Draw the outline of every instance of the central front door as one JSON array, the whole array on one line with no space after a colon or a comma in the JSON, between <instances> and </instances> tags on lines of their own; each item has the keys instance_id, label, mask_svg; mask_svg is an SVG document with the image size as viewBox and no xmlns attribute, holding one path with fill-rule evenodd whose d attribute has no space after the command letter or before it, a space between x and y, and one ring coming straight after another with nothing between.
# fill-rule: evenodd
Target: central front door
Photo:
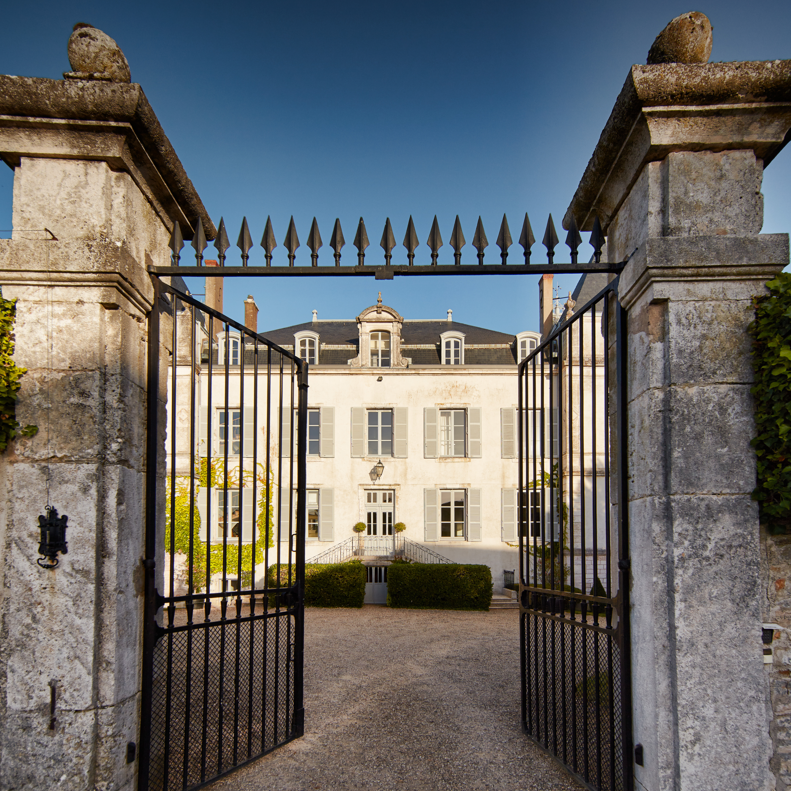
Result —
<instances>
[{"instance_id":1,"label":"central front door","mask_svg":"<svg viewBox=\"0 0 791 791\"><path fill-rule=\"evenodd\" d=\"M366 492L366 535L371 536L392 536L394 520L394 490L374 490Z\"/></svg>"}]
</instances>

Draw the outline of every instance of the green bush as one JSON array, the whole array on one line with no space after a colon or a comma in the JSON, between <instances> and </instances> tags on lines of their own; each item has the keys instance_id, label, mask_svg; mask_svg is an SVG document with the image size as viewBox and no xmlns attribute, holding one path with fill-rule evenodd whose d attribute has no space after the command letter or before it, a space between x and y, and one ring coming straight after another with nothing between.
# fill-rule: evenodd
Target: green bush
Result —
<instances>
[{"instance_id":1,"label":"green bush","mask_svg":"<svg viewBox=\"0 0 791 791\"><path fill-rule=\"evenodd\" d=\"M366 568L357 559L345 563L333 564L305 564L305 605L319 607L362 607L364 600L367 575ZM277 584L278 569L276 563L268 568L267 581L268 586L273 587ZM288 586L288 566L280 566L280 586Z\"/></svg>"},{"instance_id":2,"label":"green bush","mask_svg":"<svg viewBox=\"0 0 791 791\"><path fill-rule=\"evenodd\" d=\"M392 607L401 608L450 609L469 610L489 610L492 594L492 581L490 567L483 565L469 565L455 564L451 565L410 563L406 564L393 564L388 569L388 589L387 604Z\"/></svg>"},{"instance_id":3,"label":"green bush","mask_svg":"<svg viewBox=\"0 0 791 791\"><path fill-rule=\"evenodd\" d=\"M791 273L782 273L767 284L770 294L754 298L756 319L748 328L753 339L752 350L755 384L751 390L754 397L756 436L752 441L757 457L757 486L751 496L759 502L761 523L772 533L791 532Z\"/></svg>"}]
</instances>

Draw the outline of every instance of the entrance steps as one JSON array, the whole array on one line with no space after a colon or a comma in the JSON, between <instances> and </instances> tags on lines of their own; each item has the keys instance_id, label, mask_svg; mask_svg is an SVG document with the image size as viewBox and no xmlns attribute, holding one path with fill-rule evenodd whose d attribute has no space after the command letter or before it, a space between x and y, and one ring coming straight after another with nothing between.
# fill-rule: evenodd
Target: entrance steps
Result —
<instances>
[{"instance_id":1,"label":"entrance steps","mask_svg":"<svg viewBox=\"0 0 791 791\"><path fill-rule=\"evenodd\" d=\"M509 609L519 609L518 599L502 594L493 594L489 608L490 610Z\"/></svg>"}]
</instances>

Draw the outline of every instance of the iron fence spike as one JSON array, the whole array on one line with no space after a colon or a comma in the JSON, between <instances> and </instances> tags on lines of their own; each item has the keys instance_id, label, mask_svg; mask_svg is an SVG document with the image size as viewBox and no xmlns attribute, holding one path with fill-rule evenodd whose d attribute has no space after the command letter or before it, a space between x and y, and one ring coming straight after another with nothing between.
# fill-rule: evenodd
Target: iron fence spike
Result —
<instances>
[{"instance_id":1,"label":"iron fence spike","mask_svg":"<svg viewBox=\"0 0 791 791\"><path fill-rule=\"evenodd\" d=\"M316 218L314 216L308 238L307 244L311 252L311 260L312 266L317 266L318 262L318 251L323 245Z\"/></svg>"},{"instance_id":2,"label":"iron fence spike","mask_svg":"<svg viewBox=\"0 0 791 791\"><path fill-rule=\"evenodd\" d=\"M193 236L192 245L195 251L196 265L201 267L203 260L203 252L207 246L207 242L201 218L199 218L196 230Z\"/></svg>"},{"instance_id":3,"label":"iron fence spike","mask_svg":"<svg viewBox=\"0 0 791 791\"><path fill-rule=\"evenodd\" d=\"M389 265L392 257L392 251L396 244L390 220L388 216L385 224L380 245L385 252L385 259L386 265Z\"/></svg>"},{"instance_id":4,"label":"iron fence spike","mask_svg":"<svg viewBox=\"0 0 791 791\"><path fill-rule=\"evenodd\" d=\"M461 255L461 250L466 243L459 217L457 214L455 221L450 241L450 243L454 250L455 265L460 265Z\"/></svg>"},{"instance_id":5,"label":"iron fence spike","mask_svg":"<svg viewBox=\"0 0 791 791\"><path fill-rule=\"evenodd\" d=\"M415 255L415 251L419 243L412 217L410 214L408 225L404 239L403 246L407 249L408 255L408 264L412 267Z\"/></svg>"},{"instance_id":6,"label":"iron fence spike","mask_svg":"<svg viewBox=\"0 0 791 791\"><path fill-rule=\"evenodd\" d=\"M600 263L601 259L602 249L605 242L605 237L602 231L601 224L598 216L596 216L590 238L590 243L594 250L594 259L595 263Z\"/></svg>"},{"instance_id":7,"label":"iron fence spike","mask_svg":"<svg viewBox=\"0 0 791 791\"><path fill-rule=\"evenodd\" d=\"M265 251L266 266L271 266L272 254L273 250L277 247L276 241L271 221L271 216L268 216L263 236L262 237L260 245Z\"/></svg>"},{"instance_id":8,"label":"iron fence spike","mask_svg":"<svg viewBox=\"0 0 791 791\"><path fill-rule=\"evenodd\" d=\"M345 243L345 241L341 225L339 218L336 218L330 242L330 246L334 253L335 265L340 267L341 250Z\"/></svg>"},{"instance_id":9,"label":"iron fence spike","mask_svg":"<svg viewBox=\"0 0 791 791\"><path fill-rule=\"evenodd\" d=\"M242 266L247 266L247 262L249 258L249 250L252 248L253 244L246 218L247 217L243 217L242 225L237 243L237 247L241 250L242 256Z\"/></svg>"},{"instance_id":10,"label":"iron fence spike","mask_svg":"<svg viewBox=\"0 0 791 791\"><path fill-rule=\"evenodd\" d=\"M364 222L363 218L360 217L357 230L353 244L358 250L358 265L363 266L364 264L365 251L370 244Z\"/></svg>"},{"instance_id":11,"label":"iron fence spike","mask_svg":"<svg viewBox=\"0 0 791 791\"><path fill-rule=\"evenodd\" d=\"M175 220L169 244L170 249L172 250L174 265L178 266L180 258L180 252L184 245L183 238L179 222Z\"/></svg>"},{"instance_id":12,"label":"iron fence spike","mask_svg":"<svg viewBox=\"0 0 791 791\"><path fill-rule=\"evenodd\" d=\"M529 264L531 253L531 248L535 243L535 239L527 212L526 212L520 236L519 243L524 249L525 262Z\"/></svg>"},{"instance_id":13,"label":"iron fence spike","mask_svg":"<svg viewBox=\"0 0 791 791\"><path fill-rule=\"evenodd\" d=\"M542 242L547 249L548 261L549 264L554 263L554 249L559 242L553 221L551 213L550 213Z\"/></svg>"},{"instance_id":14,"label":"iron fence spike","mask_svg":"<svg viewBox=\"0 0 791 791\"><path fill-rule=\"evenodd\" d=\"M222 268L226 257L226 251L230 246L230 242L227 235L224 219L221 217L217 235L214 241L214 245L218 252L219 264Z\"/></svg>"},{"instance_id":15,"label":"iron fence spike","mask_svg":"<svg viewBox=\"0 0 791 791\"><path fill-rule=\"evenodd\" d=\"M506 264L506 260L508 256L508 249L513 244L507 219L506 214L504 214L496 242L496 244L500 247L502 264Z\"/></svg>"},{"instance_id":16,"label":"iron fence spike","mask_svg":"<svg viewBox=\"0 0 791 791\"><path fill-rule=\"evenodd\" d=\"M430 231L427 243L431 251L431 265L433 266L437 265L438 253L439 249L443 246L443 243L438 223L437 216L435 215Z\"/></svg>"},{"instance_id":17,"label":"iron fence spike","mask_svg":"<svg viewBox=\"0 0 791 791\"><path fill-rule=\"evenodd\" d=\"M576 265L578 260L578 249L583 240L579 232L573 213L570 219L568 232L566 239L566 245L570 248L571 254L571 260L572 264Z\"/></svg>"},{"instance_id":18,"label":"iron fence spike","mask_svg":"<svg viewBox=\"0 0 791 791\"><path fill-rule=\"evenodd\" d=\"M289 224L284 242L284 245L288 252L289 266L294 266L295 254L296 248L297 250L300 245L292 214Z\"/></svg>"},{"instance_id":19,"label":"iron fence spike","mask_svg":"<svg viewBox=\"0 0 791 791\"><path fill-rule=\"evenodd\" d=\"M478 261L482 266L484 257L484 250L488 245L488 241L480 215L478 221L472 244L477 249Z\"/></svg>"}]
</instances>

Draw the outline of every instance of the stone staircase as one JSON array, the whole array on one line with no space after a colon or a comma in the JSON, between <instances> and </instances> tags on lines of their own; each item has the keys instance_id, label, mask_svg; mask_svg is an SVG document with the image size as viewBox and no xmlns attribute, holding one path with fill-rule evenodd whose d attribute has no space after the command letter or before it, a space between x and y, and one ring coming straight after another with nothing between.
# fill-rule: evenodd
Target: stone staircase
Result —
<instances>
[{"instance_id":1,"label":"stone staircase","mask_svg":"<svg viewBox=\"0 0 791 791\"><path fill-rule=\"evenodd\" d=\"M502 594L493 594L489 610L513 609L519 609L518 601L516 592L507 590Z\"/></svg>"}]
</instances>

